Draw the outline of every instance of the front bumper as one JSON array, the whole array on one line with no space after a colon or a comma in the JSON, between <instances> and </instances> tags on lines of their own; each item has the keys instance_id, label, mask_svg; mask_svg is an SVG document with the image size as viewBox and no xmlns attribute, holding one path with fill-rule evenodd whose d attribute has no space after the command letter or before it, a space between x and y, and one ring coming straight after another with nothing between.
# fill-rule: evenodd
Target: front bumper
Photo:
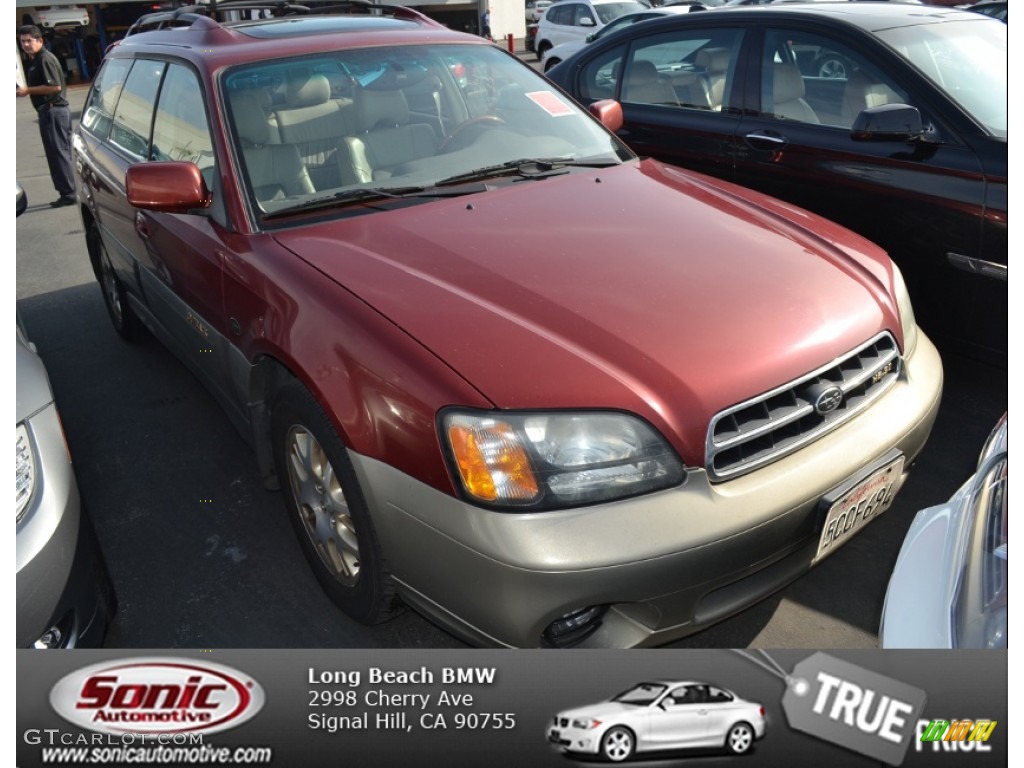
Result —
<instances>
[{"instance_id":1,"label":"front bumper","mask_svg":"<svg viewBox=\"0 0 1024 768\"><path fill-rule=\"evenodd\" d=\"M68 458L56 408L52 404L31 418L27 424L32 440L38 471L36 491L17 528L17 592L16 648L31 648L42 635L55 626L61 629L61 648L101 646L114 605L113 591L94 533L81 503L73 470Z\"/></svg>"},{"instance_id":2,"label":"front bumper","mask_svg":"<svg viewBox=\"0 0 1024 768\"><path fill-rule=\"evenodd\" d=\"M750 474L713 486L702 469L692 469L682 486L652 495L592 507L544 513L512 514L484 510L427 487L390 466L356 454L351 454L385 554L406 601L455 633L485 646L538 647L547 625L567 613L591 605L609 606L601 626L578 647L617 648L660 645L693 633L735 613L774 592L808 570L817 549L821 497L895 448L905 455L904 475L926 441L938 410L942 386L942 365L933 344L922 333L899 381L864 413L798 452Z\"/></svg>"}]
</instances>

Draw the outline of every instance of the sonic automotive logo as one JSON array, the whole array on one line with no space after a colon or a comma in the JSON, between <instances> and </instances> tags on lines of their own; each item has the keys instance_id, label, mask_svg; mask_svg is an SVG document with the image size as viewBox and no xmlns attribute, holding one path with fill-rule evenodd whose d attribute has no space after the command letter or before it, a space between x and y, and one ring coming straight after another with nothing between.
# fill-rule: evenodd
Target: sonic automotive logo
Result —
<instances>
[{"instance_id":1,"label":"sonic automotive logo","mask_svg":"<svg viewBox=\"0 0 1024 768\"><path fill-rule=\"evenodd\" d=\"M258 683L237 670L222 665L178 659L157 658L121 660L93 665L78 670L62 678L50 692L50 704L57 713L75 725L96 731L115 734L155 734L192 732L213 733L233 728L250 719L262 708L266 697Z\"/></svg>"}]
</instances>

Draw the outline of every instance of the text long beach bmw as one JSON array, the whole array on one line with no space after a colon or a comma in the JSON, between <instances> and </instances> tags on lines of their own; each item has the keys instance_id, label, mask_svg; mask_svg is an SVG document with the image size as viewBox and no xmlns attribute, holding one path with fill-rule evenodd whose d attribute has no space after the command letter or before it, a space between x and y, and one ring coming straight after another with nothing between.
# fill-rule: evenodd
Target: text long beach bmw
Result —
<instances>
[{"instance_id":1,"label":"text long beach bmw","mask_svg":"<svg viewBox=\"0 0 1024 768\"><path fill-rule=\"evenodd\" d=\"M583 112L528 66L479 38L446 30L411 10L354 9L350 15L289 17L221 24L196 13L179 13L175 27L131 35L110 51L87 99L75 147L88 251L115 327L128 338L147 327L202 378L252 444L269 487L280 487L303 550L326 591L353 619L377 623L408 603L474 643L501 646L630 647L665 643L738 611L801 574L887 508L931 430L941 391L941 364L932 343L918 331L900 273L879 248L822 218L737 186L635 157L613 134L622 112L610 101Z\"/></svg>"}]
</instances>

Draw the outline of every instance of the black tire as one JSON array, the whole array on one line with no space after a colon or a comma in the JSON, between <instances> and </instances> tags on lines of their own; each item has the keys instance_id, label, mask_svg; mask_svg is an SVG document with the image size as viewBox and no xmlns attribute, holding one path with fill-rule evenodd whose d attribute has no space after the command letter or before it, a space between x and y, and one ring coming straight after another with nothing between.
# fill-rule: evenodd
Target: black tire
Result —
<instances>
[{"instance_id":1,"label":"black tire","mask_svg":"<svg viewBox=\"0 0 1024 768\"><path fill-rule=\"evenodd\" d=\"M135 342L144 338L146 333L143 325L130 306L124 286L114 271L112 263L104 245L97 225L93 222L87 234L87 246L94 263L96 275L101 289L108 315L115 330L126 341Z\"/></svg>"},{"instance_id":2,"label":"black tire","mask_svg":"<svg viewBox=\"0 0 1024 768\"><path fill-rule=\"evenodd\" d=\"M538 46L535 54L538 61L542 60L546 51L554 47L549 43L545 41Z\"/></svg>"},{"instance_id":3,"label":"black tire","mask_svg":"<svg viewBox=\"0 0 1024 768\"><path fill-rule=\"evenodd\" d=\"M600 750L601 757L605 760L611 762L623 762L630 759L634 755L636 747L635 735L627 728L620 726L615 726L607 731L601 739Z\"/></svg>"},{"instance_id":4,"label":"black tire","mask_svg":"<svg viewBox=\"0 0 1024 768\"><path fill-rule=\"evenodd\" d=\"M386 621L401 611L401 604L381 550L368 509L346 449L326 415L309 392L297 382L290 382L279 390L272 405L271 430L274 460L287 510L301 548L324 591L352 619L371 625Z\"/></svg>"},{"instance_id":5,"label":"black tire","mask_svg":"<svg viewBox=\"0 0 1024 768\"><path fill-rule=\"evenodd\" d=\"M755 734L752 726L745 722L741 722L733 725L729 730L726 736L725 743L725 747L728 752L734 755L740 755L749 751L753 745L755 738Z\"/></svg>"},{"instance_id":6,"label":"black tire","mask_svg":"<svg viewBox=\"0 0 1024 768\"><path fill-rule=\"evenodd\" d=\"M544 72L546 73L550 71L553 67L560 63L560 59L549 59L546 63L545 61Z\"/></svg>"}]
</instances>

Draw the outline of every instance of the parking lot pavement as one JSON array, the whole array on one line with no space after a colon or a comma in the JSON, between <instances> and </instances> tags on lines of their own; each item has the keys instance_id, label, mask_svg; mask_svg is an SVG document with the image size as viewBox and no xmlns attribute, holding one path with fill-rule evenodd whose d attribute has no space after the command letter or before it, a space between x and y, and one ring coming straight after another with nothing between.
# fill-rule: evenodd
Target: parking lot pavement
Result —
<instances>
[{"instance_id":1,"label":"parking lot pavement","mask_svg":"<svg viewBox=\"0 0 1024 768\"><path fill-rule=\"evenodd\" d=\"M129 346L112 330L86 256L81 220L76 208L49 209L54 195L29 100L16 100L16 172L29 197L29 209L16 223L18 309L48 368L85 503L93 517L121 605L108 638L109 647L460 647L459 641L410 611L380 627L367 628L345 619L324 596L301 555L278 494L263 491L250 450L196 379L153 339ZM739 615L672 647L874 647L885 587L902 540L916 510L945 501L972 471L982 442L1007 406L1007 372L946 354L946 389L933 435L892 509L834 555L788 588ZM79 119L85 88L70 89L74 121Z\"/></svg>"}]
</instances>

